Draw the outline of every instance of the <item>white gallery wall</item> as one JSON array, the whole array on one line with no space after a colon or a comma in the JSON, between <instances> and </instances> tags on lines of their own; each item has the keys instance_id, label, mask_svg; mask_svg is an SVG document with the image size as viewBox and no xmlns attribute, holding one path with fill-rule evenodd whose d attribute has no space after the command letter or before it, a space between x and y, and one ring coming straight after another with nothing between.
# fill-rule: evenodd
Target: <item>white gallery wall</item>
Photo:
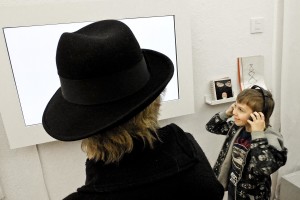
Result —
<instances>
[{"instance_id":1,"label":"white gallery wall","mask_svg":"<svg viewBox=\"0 0 300 200\"><path fill-rule=\"evenodd\" d=\"M299 67L300 67L299 57L300 53L300 22L297 20L300 19L300 13L296 11L298 11L300 7L300 2L296 0L291 0L285 2L284 9L284 22L282 64L281 99L281 130L285 137L286 142L289 147L289 158L286 167L281 171L292 172L300 170L300 158L299 154L300 134L299 135L300 107L299 101L300 96L299 85L300 71Z\"/></svg>"},{"instance_id":2,"label":"white gallery wall","mask_svg":"<svg viewBox=\"0 0 300 200\"><path fill-rule=\"evenodd\" d=\"M178 124L185 130L193 134L203 149L212 165L216 159L222 144L224 137L210 134L205 130L205 124L216 112L226 109L230 104L223 104L212 106L205 103L204 96L209 94L209 80L229 75L232 79L234 91L238 91L236 58L242 56L263 55L265 60L265 83L279 101L272 119L274 128L279 130L280 126L288 145L299 146L299 138L294 140L298 131L297 124L300 114L299 104L296 103L299 98L299 92L292 92L297 90L297 82L299 76L296 72L300 71L295 61L299 52L299 26L294 26L299 18L299 4L297 0L287 1L289 6L283 11L283 1L265 0L224 0L188 0L186 14L189 18L191 29L193 72L194 88L195 114L183 116L161 121L162 125L173 122ZM0 200L3 194L7 200L59 200L74 191L84 183L85 175L85 156L80 147L80 141L74 142L52 142L11 150L9 147L3 123L0 118ZM42 4L48 2L62 2L57 0L29 0L25 1L11 0L0 0L0 6L11 6L21 4ZM250 18L264 17L263 33L250 34ZM299 161L289 162L283 174L291 172L299 167ZM288 12L284 26L290 31L284 32L286 38L282 40L283 12ZM152 0L151 2L159 6L161 2L172 2L180 0ZM289 160L296 160L297 156L296 151L290 150ZM282 43L284 44L282 61L283 65L281 72L281 51ZM63 2L87 2L83 0L66 0ZM110 0L109 2L116 4L123 0ZM135 9L129 6L123 9ZM1 102L1 85L0 87L0 104ZM295 133L291 137L289 133ZM140 0L141 3L147 0Z\"/></svg>"},{"instance_id":3,"label":"white gallery wall","mask_svg":"<svg viewBox=\"0 0 300 200\"><path fill-rule=\"evenodd\" d=\"M282 55L281 85L280 87L281 95L281 112L280 116L281 126L281 131L285 138L285 143L288 148L288 161L284 168L279 170L279 177L283 175L289 174L300 170L300 158L299 154L300 138L299 130L300 112L300 105L299 103L300 93L299 89L300 67L299 57L300 53L300 13L298 12L300 8L300 1L296 0L285 0L283 8L283 19ZM295 179L298 183L300 181Z\"/></svg>"}]
</instances>

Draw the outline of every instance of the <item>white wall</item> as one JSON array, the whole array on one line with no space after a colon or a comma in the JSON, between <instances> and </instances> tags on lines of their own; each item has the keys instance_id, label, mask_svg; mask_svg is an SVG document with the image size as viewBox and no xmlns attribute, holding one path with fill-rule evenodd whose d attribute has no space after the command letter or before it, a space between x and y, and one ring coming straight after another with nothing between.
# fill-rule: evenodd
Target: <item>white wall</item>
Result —
<instances>
[{"instance_id":1,"label":"white wall","mask_svg":"<svg viewBox=\"0 0 300 200\"><path fill-rule=\"evenodd\" d=\"M204 95L209 94L209 81L213 78L225 76L232 77L235 91L237 87L237 73L236 58L240 56L265 55L265 73L269 75L274 68L272 64L273 48L274 13L275 5L274 0L228 0L224 1L218 0L188 0L189 8L185 13L190 16L193 57L195 108L195 114L162 121L161 125L173 122L179 124L182 128L194 135L204 150L212 165L215 161L224 137L208 134L204 127L209 118L217 112L226 108L229 104L211 106L204 103ZM59 200L83 184L84 180L85 155L80 151L80 142L54 142L13 150L9 149L5 132L2 121L0 119L0 184L7 200L48 200ZM264 32L259 34L250 34L250 21L251 17L264 17ZM273 76L266 76L266 84L272 90L278 90L273 85ZM12 0L1 0L0 6L17 4L22 1ZM42 0L25 1L28 4L44 2ZM111 0L112 3L116 3L120 0ZM152 0L154 4L160 0ZM133 9L129 7L123 9Z\"/></svg>"},{"instance_id":2,"label":"white wall","mask_svg":"<svg viewBox=\"0 0 300 200\"><path fill-rule=\"evenodd\" d=\"M291 1L286 1L284 9L284 30L283 41L282 74L282 84L281 86L282 96L281 100L282 104L281 106L282 110L281 120L282 124L282 131L286 138L286 142L289 148L289 157L287 165L285 169L289 172L293 172L300 169L300 161L299 152L297 149L300 143L299 124L300 116L300 110L299 97L300 99L299 84L300 70L299 68L300 64L299 60L300 50L300 24L298 20L300 17L300 13L296 11L300 9L300 1L294 0L289 0ZM296 21L297 19L297 23L293 23Z\"/></svg>"},{"instance_id":3,"label":"white wall","mask_svg":"<svg viewBox=\"0 0 300 200\"><path fill-rule=\"evenodd\" d=\"M299 154L300 138L299 130L300 112L300 106L299 102L300 94L299 90L300 66L299 58L300 52L300 22L299 24L300 13L298 12L300 8L300 1L296 0L285 0L283 8L283 24L282 55L281 88L281 131L285 139L285 144L288 149L288 158L287 163L285 167L279 170L279 176L295 172L300 170L300 158ZM295 179L295 183L300 181Z\"/></svg>"}]
</instances>

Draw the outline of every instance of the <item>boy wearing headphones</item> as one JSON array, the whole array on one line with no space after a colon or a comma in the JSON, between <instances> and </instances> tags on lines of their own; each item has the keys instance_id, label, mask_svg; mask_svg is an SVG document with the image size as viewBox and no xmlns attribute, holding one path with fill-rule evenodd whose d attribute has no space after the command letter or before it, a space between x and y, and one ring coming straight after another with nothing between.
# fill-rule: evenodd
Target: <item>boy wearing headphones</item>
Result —
<instances>
[{"instance_id":1,"label":"boy wearing headphones","mask_svg":"<svg viewBox=\"0 0 300 200\"><path fill-rule=\"evenodd\" d=\"M242 199L251 200L268 200L271 195L271 179L270 175L276 171L286 163L287 157L287 149L284 147L282 135L271 130L270 120L274 107L274 101L270 92L256 85L244 90L238 94L236 101L225 111L215 114L206 125L206 128L209 132L226 136L223 146L213 169L216 175L223 186L228 192L228 200L238 200Z\"/></svg>"}]
</instances>

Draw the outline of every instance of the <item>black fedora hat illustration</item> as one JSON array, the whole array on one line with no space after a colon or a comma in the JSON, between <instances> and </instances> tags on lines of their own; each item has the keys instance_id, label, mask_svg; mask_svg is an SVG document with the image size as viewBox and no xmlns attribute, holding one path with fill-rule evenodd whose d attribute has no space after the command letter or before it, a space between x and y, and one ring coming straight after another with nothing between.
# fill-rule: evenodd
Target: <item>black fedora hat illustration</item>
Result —
<instances>
[{"instance_id":1,"label":"black fedora hat illustration","mask_svg":"<svg viewBox=\"0 0 300 200\"><path fill-rule=\"evenodd\" d=\"M71 141L83 139L102 132L110 128L125 122L140 112L159 96L173 76L174 68L172 61L165 55L154 50L142 49L129 27L121 21L115 20L103 20L88 25L72 33L63 33L60 38L58 43L56 55L57 72L61 83L61 86L52 97L48 103L44 111L42 121L43 126L47 133L54 138L64 141Z\"/></svg>"}]
</instances>

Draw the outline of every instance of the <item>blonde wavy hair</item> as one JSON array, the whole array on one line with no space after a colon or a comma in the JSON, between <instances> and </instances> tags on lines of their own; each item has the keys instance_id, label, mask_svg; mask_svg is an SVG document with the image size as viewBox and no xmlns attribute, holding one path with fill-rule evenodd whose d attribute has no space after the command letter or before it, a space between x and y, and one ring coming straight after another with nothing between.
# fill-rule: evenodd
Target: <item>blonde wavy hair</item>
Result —
<instances>
[{"instance_id":1,"label":"blonde wavy hair","mask_svg":"<svg viewBox=\"0 0 300 200\"><path fill-rule=\"evenodd\" d=\"M154 148L154 142L160 139L156 132L159 127L158 122L159 109L161 104L161 96L160 96L141 112L125 123L113 128L106 131L82 140L81 148L87 155L88 159L92 159L98 161L102 161L106 164L119 162L122 157L127 153L131 152L133 148L134 144L134 139L140 140L144 142L144 147L148 145L150 148Z\"/></svg>"}]
</instances>

